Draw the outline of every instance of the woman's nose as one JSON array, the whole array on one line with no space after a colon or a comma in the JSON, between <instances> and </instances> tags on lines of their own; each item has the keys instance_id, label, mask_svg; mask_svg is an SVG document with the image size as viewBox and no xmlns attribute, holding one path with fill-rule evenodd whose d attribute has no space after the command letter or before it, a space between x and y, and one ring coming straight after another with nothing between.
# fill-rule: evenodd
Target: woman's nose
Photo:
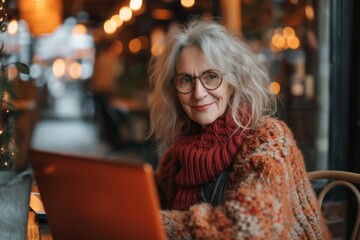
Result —
<instances>
[{"instance_id":1,"label":"woman's nose","mask_svg":"<svg viewBox=\"0 0 360 240\"><path fill-rule=\"evenodd\" d=\"M200 81L200 79L198 78L195 79L195 84L193 92L193 97L197 99L200 99L207 95L207 89L205 89Z\"/></svg>"}]
</instances>

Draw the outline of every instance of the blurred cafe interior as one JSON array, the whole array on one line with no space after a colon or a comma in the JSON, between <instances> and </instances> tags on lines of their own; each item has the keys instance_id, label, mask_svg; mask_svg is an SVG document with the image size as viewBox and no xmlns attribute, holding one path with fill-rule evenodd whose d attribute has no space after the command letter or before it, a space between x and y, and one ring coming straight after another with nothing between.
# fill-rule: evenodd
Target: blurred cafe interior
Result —
<instances>
[{"instance_id":1,"label":"blurred cafe interior","mask_svg":"<svg viewBox=\"0 0 360 240\"><path fill-rule=\"evenodd\" d=\"M160 154L151 140L147 138L148 122L148 101L151 91L147 82L147 66L150 56L160 54L162 50L162 41L171 25L184 22L193 15L218 18L231 29L242 34L251 45L259 58L266 64L272 80L269 90L278 96L278 118L282 119L289 125L303 153L307 169L311 171L329 169L360 172L360 47L360 7L359 1L303 0L7 0L7 29L0 37L3 44L1 55L3 63L21 62L29 66L30 75L19 73L15 67L8 67L9 82L13 87L13 93L4 95L13 101L17 112L14 130L15 144L19 149L14 166L20 170L28 167L27 150L32 147L46 150L112 158L129 157L147 161L156 169ZM343 211L353 207L352 202L334 198L329 200L328 214L340 239L346 232L346 220L354 217L350 211Z\"/></svg>"}]
</instances>

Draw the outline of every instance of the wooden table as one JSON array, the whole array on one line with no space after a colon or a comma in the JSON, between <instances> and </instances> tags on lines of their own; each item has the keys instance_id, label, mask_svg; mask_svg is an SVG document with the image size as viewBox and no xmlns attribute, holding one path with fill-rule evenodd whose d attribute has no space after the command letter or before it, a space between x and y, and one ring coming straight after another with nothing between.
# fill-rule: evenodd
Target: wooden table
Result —
<instances>
[{"instance_id":1,"label":"wooden table","mask_svg":"<svg viewBox=\"0 0 360 240\"><path fill-rule=\"evenodd\" d=\"M42 223L38 222L36 218L36 214L31 210L29 212L28 221L27 236L27 240L53 240L53 239L47 224L46 222Z\"/></svg>"},{"instance_id":2,"label":"wooden table","mask_svg":"<svg viewBox=\"0 0 360 240\"><path fill-rule=\"evenodd\" d=\"M27 227L27 240L53 240L50 230L46 221L38 219L34 211L29 208L28 222ZM35 184L32 188L32 192L39 192L37 187Z\"/></svg>"}]
</instances>

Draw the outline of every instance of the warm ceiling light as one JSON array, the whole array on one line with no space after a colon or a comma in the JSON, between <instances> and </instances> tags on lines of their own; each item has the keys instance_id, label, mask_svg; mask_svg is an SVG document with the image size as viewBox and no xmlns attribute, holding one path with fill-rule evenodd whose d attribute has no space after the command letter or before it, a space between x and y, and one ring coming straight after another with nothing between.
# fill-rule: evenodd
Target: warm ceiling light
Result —
<instances>
[{"instance_id":1,"label":"warm ceiling light","mask_svg":"<svg viewBox=\"0 0 360 240\"><path fill-rule=\"evenodd\" d=\"M8 80L11 81L15 80L17 77L19 73L19 72L15 66L16 65L12 65L7 68Z\"/></svg>"},{"instance_id":2,"label":"warm ceiling light","mask_svg":"<svg viewBox=\"0 0 360 240\"><path fill-rule=\"evenodd\" d=\"M299 48L300 44L300 40L295 36L291 36L293 37L290 37L287 39L287 43L288 47L292 49L296 49Z\"/></svg>"},{"instance_id":3,"label":"warm ceiling light","mask_svg":"<svg viewBox=\"0 0 360 240\"><path fill-rule=\"evenodd\" d=\"M295 36L295 32L293 28L289 27L285 27L283 30L283 36L287 38L290 37Z\"/></svg>"},{"instance_id":4,"label":"warm ceiling light","mask_svg":"<svg viewBox=\"0 0 360 240\"><path fill-rule=\"evenodd\" d=\"M57 59L53 62L52 68L53 74L53 75L58 78L60 78L64 76L65 74L65 69L66 67L64 59L60 58L59 58Z\"/></svg>"},{"instance_id":5,"label":"warm ceiling light","mask_svg":"<svg viewBox=\"0 0 360 240\"><path fill-rule=\"evenodd\" d=\"M142 48L142 44L140 39L136 38L134 39L132 39L129 43L129 50L133 53L138 53Z\"/></svg>"},{"instance_id":6,"label":"warm ceiling light","mask_svg":"<svg viewBox=\"0 0 360 240\"><path fill-rule=\"evenodd\" d=\"M86 35L87 31L87 29L85 25L81 24L75 24L77 25L73 28L72 33L72 34L85 35Z\"/></svg>"},{"instance_id":7,"label":"warm ceiling light","mask_svg":"<svg viewBox=\"0 0 360 240\"><path fill-rule=\"evenodd\" d=\"M18 2L20 19L23 19L27 22L32 33L36 36L43 34L48 34L53 32L56 28L62 24L62 1L58 0L19 0Z\"/></svg>"},{"instance_id":8,"label":"warm ceiling light","mask_svg":"<svg viewBox=\"0 0 360 240\"><path fill-rule=\"evenodd\" d=\"M81 76L82 71L82 67L81 64L75 61L71 63L69 67L69 76L73 79L79 79Z\"/></svg>"},{"instance_id":9,"label":"warm ceiling light","mask_svg":"<svg viewBox=\"0 0 360 240\"><path fill-rule=\"evenodd\" d=\"M269 92L276 95L280 93L281 87L279 83L275 81L274 81L272 82L271 82L268 88Z\"/></svg>"},{"instance_id":10,"label":"warm ceiling light","mask_svg":"<svg viewBox=\"0 0 360 240\"><path fill-rule=\"evenodd\" d=\"M286 43L286 39L281 35L279 34L275 34L272 38L271 43L272 41L272 45L279 49L283 48L284 47Z\"/></svg>"},{"instance_id":11,"label":"warm ceiling light","mask_svg":"<svg viewBox=\"0 0 360 240\"><path fill-rule=\"evenodd\" d=\"M18 22L15 20L11 20L8 25L8 29L7 30L10 35L12 35L16 34L16 33L18 30Z\"/></svg>"},{"instance_id":12,"label":"warm ceiling light","mask_svg":"<svg viewBox=\"0 0 360 240\"><path fill-rule=\"evenodd\" d=\"M139 10L141 8L142 4L142 0L131 0L129 5L132 10L135 11Z\"/></svg>"},{"instance_id":13,"label":"warm ceiling light","mask_svg":"<svg viewBox=\"0 0 360 240\"><path fill-rule=\"evenodd\" d=\"M314 10L312 6L308 4L305 6L305 14L307 18L307 19L312 21L314 18Z\"/></svg>"},{"instance_id":14,"label":"warm ceiling light","mask_svg":"<svg viewBox=\"0 0 360 240\"><path fill-rule=\"evenodd\" d=\"M118 27L117 22L112 19L111 20L110 18L109 23L111 26L112 27L116 29Z\"/></svg>"},{"instance_id":15,"label":"warm ceiling light","mask_svg":"<svg viewBox=\"0 0 360 240\"><path fill-rule=\"evenodd\" d=\"M116 54L121 54L123 50L123 43L121 41L117 40L116 40L112 43L111 47L111 51L112 51Z\"/></svg>"},{"instance_id":16,"label":"warm ceiling light","mask_svg":"<svg viewBox=\"0 0 360 240\"><path fill-rule=\"evenodd\" d=\"M174 13L171 10L167 9L157 8L152 11L152 16L154 19L161 20L168 20L173 18L174 17Z\"/></svg>"},{"instance_id":17,"label":"warm ceiling light","mask_svg":"<svg viewBox=\"0 0 360 240\"><path fill-rule=\"evenodd\" d=\"M165 37L165 32L162 28L158 27L158 28L153 29L151 33L151 40L150 38L151 44L151 51L152 55L157 56L159 56L162 52L164 47L163 44L162 44Z\"/></svg>"},{"instance_id":18,"label":"warm ceiling light","mask_svg":"<svg viewBox=\"0 0 360 240\"><path fill-rule=\"evenodd\" d=\"M123 21L120 17L119 14L116 14L112 16L110 20L111 21L115 23L117 27L120 27L122 25Z\"/></svg>"},{"instance_id":19,"label":"warm ceiling light","mask_svg":"<svg viewBox=\"0 0 360 240\"><path fill-rule=\"evenodd\" d=\"M119 15L121 19L125 22L129 21L132 17L132 11L129 7L125 6L121 8L119 12Z\"/></svg>"},{"instance_id":20,"label":"warm ceiling light","mask_svg":"<svg viewBox=\"0 0 360 240\"><path fill-rule=\"evenodd\" d=\"M112 21L109 20L105 21L104 26L103 25L105 33L109 34L113 34L116 30L117 29L116 24L115 25Z\"/></svg>"},{"instance_id":21,"label":"warm ceiling light","mask_svg":"<svg viewBox=\"0 0 360 240\"><path fill-rule=\"evenodd\" d=\"M194 6L195 2L195 0L181 0L181 5L187 8L189 8L193 6Z\"/></svg>"}]
</instances>

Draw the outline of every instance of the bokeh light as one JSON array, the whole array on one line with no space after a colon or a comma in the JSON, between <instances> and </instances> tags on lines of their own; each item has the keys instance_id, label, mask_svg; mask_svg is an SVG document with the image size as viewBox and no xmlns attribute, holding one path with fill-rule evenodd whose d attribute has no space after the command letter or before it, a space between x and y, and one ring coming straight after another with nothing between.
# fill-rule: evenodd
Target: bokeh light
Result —
<instances>
[{"instance_id":1,"label":"bokeh light","mask_svg":"<svg viewBox=\"0 0 360 240\"><path fill-rule=\"evenodd\" d=\"M281 89L281 87L279 83L275 81L274 81L272 82L271 82L268 88L269 92L276 95L279 94L279 93Z\"/></svg>"},{"instance_id":2,"label":"bokeh light","mask_svg":"<svg viewBox=\"0 0 360 240\"><path fill-rule=\"evenodd\" d=\"M129 7L125 6L121 8L119 12L119 15L121 19L125 22L130 21L132 17L132 11Z\"/></svg>"},{"instance_id":3,"label":"bokeh light","mask_svg":"<svg viewBox=\"0 0 360 240\"><path fill-rule=\"evenodd\" d=\"M64 59L60 58L56 59L53 63L52 70L53 74L55 77L60 78L64 76L65 75L65 71L66 65Z\"/></svg>"}]
</instances>

